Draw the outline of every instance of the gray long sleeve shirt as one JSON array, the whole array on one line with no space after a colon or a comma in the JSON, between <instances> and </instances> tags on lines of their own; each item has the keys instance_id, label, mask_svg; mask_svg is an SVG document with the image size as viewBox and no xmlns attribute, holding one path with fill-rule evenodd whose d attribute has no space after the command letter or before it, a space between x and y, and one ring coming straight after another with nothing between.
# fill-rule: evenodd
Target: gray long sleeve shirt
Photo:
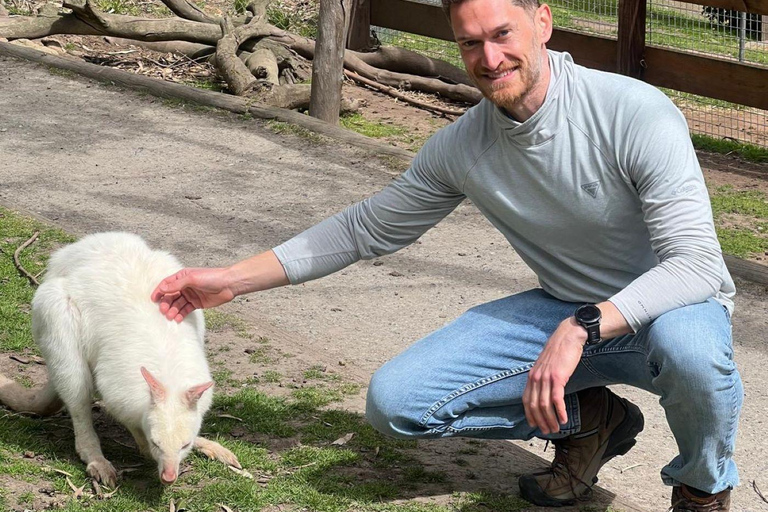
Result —
<instances>
[{"instance_id":1,"label":"gray long sleeve shirt","mask_svg":"<svg viewBox=\"0 0 768 512\"><path fill-rule=\"evenodd\" d=\"M360 259L367 259L397 251L415 241L467 198L500 230L525 262L534 270L543 289L561 300L577 302L612 301L635 331L667 311L714 297L732 313L735 287L723 260L713 224L709 199L684 117L665 95L643 82L578 66L567 53L548 51L552 75L544 104L531 118L519 124L486 99L432 137L417 154L410 169L382 191L311 228L273 249L293 284L330 274Z\"/></svg>"}]
</instances>

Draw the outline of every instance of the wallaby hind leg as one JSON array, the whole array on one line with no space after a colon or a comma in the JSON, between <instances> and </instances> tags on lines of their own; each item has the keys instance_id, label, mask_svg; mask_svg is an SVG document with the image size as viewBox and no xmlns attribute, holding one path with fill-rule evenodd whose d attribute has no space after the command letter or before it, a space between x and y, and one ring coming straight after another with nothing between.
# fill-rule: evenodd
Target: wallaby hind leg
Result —
<instances>
[{"instance_id":1,"label":"wallaby hind leg","mask_svg":"<svg viewBox=\"0 0 768 512\"><path fill-rule=\"evenodd\" d=\"M64 279L58 278L45 282L37 291L32 303L33 326L33 335L46 361L49 378L72 418L77 453L87 466L87 473L92 477L110 486L115 486L117 474L111 463L104 458L99 441L93 426L91 407L93 394L93 382L90 370L82 352L78 341L81 319L77 306L67 294L64 288Z\"/></svg>"},{"instance_id":2,"label":"wallaby hind leg","mask_svg":"<svg viewBox=\"0 0 768 512\"><path fill-rule=\"evenodd\" d=\"M218 460L228 465L241 469L241 466L236 456L229 450L218 443L201 437L196 437L194 444L194 448L204 454L211 459Z\"/></svg>"}]
</instances>

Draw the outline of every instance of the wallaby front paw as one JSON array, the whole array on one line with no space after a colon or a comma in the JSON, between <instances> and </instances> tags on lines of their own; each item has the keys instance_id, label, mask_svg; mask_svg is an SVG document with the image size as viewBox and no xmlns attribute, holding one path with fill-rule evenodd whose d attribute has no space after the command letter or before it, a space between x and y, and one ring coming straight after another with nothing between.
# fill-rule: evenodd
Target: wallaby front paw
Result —
<instances>
[{"instance_id":1,"label":"wallaby front paw","mask_svg":"<svg viewBox=\"0 0 768 512\"><path fill-rule=\"evenodd\" d=\"M88 475L101 483L114 488L116 484L117 477L117 473L113 466L109 461L102 457L91 461L87 466L86 470Z\"/></svg>"},{"instance_id":2,"label":"wallaby front paw","mask_svg":"<svg viewBox=\"0 0 768 512\"><path fill-rule=\"evenodd\" d=\"M242 470L242 468L235 454L228 449L220 445L219 443L202 438L197 438L195 445L196 449L211 459L217 460Z\"/></svg>"}]
</instances>

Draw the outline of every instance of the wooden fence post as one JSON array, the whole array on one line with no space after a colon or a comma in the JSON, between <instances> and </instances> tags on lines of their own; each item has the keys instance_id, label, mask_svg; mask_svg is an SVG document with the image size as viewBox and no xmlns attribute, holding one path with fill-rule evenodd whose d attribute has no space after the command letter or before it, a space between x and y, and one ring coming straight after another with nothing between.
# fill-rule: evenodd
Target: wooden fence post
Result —
<instances>
[{"instance_id":1,"label":"wooden fence post","mask_svg":"<svg viewBox=\"0 0 768 512\"><path fill-rule=\"evenodd\" d=\"M358 51L366 50L370 48L371 7L370 0L348 0L349 9L347 27L347 33L345 45L347 49Z\"/></svg>"},{"instance_id":2,"label":"wooden fence post","mask_svg":"<svg viewBox=\"0 0 768 512\"><path fill-rule=\"evenodd\" d=\"M318 34L312 66L312 80L309 111L311 116L333 124L338 124L341 99L341 93L343 74L345 11L344 0L320 0L320 10L318 22Z\"/></svg>"},{"instance_id":3,"label":"wooden fence post","mask_svg":"<svg viewBox=\"0 0 768 512\"><path fill-rule=\"evenodd\" d=\"M646 0L618 0L618 33L617 56L617 72L635 78L642 79L643 71L643 59L645 48L646 20Z\"/></svg>"}]
</instances>

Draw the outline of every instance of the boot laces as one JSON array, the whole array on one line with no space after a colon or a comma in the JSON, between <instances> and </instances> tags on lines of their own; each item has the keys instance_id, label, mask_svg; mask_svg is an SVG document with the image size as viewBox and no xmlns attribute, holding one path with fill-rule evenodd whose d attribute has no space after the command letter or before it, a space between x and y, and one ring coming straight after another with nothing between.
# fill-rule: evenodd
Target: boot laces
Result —
<instances>
[{"instance_id":1,"label":"boot laces","mask_svg":"<svg viewBox=\"0 0 768 512\"><path fill-rule=\"evenodd\" d=\"M548 470L552 475L554 479L561 478L566 479L573 495L585 500L591 498L593 483L588 483L579 478L570 468L568 457L569 451L569 441L566 437L561 439L551 441L555 448L555 456ZM586 487L587 492L581 495L577 492L576 486L579 482ZM548 439L545 445L545 452L550 443Z\"/></svg>"}]
</instances>

